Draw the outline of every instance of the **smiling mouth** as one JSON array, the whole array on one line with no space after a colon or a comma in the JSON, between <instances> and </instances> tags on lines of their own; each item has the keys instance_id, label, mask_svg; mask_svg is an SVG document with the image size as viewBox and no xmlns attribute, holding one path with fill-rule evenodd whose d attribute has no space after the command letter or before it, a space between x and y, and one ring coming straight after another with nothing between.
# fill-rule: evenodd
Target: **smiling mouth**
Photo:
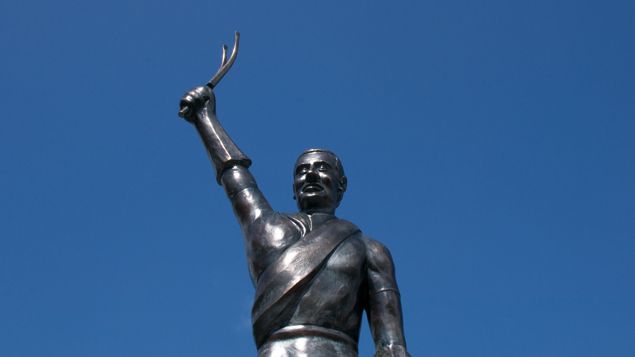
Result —
<instances>
[{"instance_id":1,"label":"smiling mouth","mask_svg":"<svg viewBox=\"0 0 635 357\"><path fill-rule=\"evenodd\" d=\"M306 184L302 189L303 192L308 193L319 192L323 190L323 188L321 185L317 184Z\"/></svg>"}]
</instances>

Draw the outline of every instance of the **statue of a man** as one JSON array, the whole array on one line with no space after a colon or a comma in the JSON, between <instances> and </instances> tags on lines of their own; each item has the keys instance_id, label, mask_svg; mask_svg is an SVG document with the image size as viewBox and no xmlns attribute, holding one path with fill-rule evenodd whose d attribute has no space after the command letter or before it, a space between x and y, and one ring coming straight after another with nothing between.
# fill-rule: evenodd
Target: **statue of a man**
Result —
<instances>
[{"instance_id":1,"label":"statue of a man","mask_svg":"<svg viewBox=\"0 0 635 357\"><path fill-rule=\"evenodd\" d=\"M299 212L294 214L287 214L274 211L258 187L254 178L248 169L252 162L235 144L227 134L216 117L216 100L210 85L189 91L181 100L181 115L197 128L216 170L218 183L224 187L244 235L249 269L256 291L252 314L253 332L259 357L298 356L319 357L323 356L356 357L362 314L366 311L376 348L376 356L408 356L404 335L399 291L395 279L393 262L389 251L380 243L363 235L353 223L337 218L334 214L347 188L347 181L341 161L333 152L321 149L311 149L302 153L295 163L293 189Z\"/></svg>"}]
</instances>

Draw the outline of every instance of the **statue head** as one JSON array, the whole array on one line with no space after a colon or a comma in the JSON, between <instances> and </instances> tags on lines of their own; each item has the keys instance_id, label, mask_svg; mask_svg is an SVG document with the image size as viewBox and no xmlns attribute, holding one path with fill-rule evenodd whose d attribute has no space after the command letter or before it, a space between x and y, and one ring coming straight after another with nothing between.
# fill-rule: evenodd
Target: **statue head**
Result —
<instances>
[{"instance_id":1,"label":"statue head","mask_svg":"<svg viewBox=\"0 0 635 357\"><path fill-rule=\"evenodd\" d=\"M338 206L347 187L347 180L340 160L332 151L321 149L310 149L303 152L298 158L295 164L294 171L294 180L293 184L294 198L297 202L298 207L302 212L311 213L321 212L333 214Z\"/></svg>"}]
</instances>

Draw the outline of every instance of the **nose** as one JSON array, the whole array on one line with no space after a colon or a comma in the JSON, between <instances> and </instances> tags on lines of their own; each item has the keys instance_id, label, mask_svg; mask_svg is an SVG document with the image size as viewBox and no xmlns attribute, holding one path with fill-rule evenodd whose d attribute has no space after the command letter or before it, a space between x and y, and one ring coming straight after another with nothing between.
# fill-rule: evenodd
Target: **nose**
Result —
<instances>
[{"instance_id":1,"label":"nose","mask_svg":"<svg viewBox=\"0 0 635 357\"><path fill-rule=\"evenodd\" d=\"M315 169L310 169L306 174L306 181L314 182L318 181L320 176L319 175L316 171Z\"/></svg>"}]
</instances>

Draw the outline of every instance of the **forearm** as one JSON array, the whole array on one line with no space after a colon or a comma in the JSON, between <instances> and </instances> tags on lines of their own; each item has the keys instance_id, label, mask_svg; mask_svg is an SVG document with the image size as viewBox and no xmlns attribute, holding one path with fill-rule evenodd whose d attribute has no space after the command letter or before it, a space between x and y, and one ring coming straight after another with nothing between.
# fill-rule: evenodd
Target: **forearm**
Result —
<instances>
[{"instance_id":1,"label":"forearm","mask_svg":"<svg viewBox=\"0 0 635 357\"><path fill-rule=\"evenodd\" d=\"M402 357L409 356L406 349L406 344L403 329L403 324L402 311L400 301L400 296L397 290L390 289L374 293L370 298L368 312L369 323L371 327L371 331L376 345L376 357Z\"/></svg>"},{"instance_id":2,"label":"forearm","mask_svg":"<svg viewBox=\"0 0 635 357\"><path fill-rule=\"evenodd\" d=\"M228 135L218 120L214 112L209 108L202 108L196 115L194 119L194 124L205 146L210 159L215 167L217 182L221 185L221 178L225 170L237 165L247 168L251 165L251 161L238 147Z\"/></svg>"},{"instance_id":3,"label":"forearm","mask_svg":"<svg viewBox=\"0 0 635 357\"><path fill-rule=\"evenodd\" d=\"M234 212L243 230L258 218L265 212L272 210L264 196L258 188L255 180L247 168L251 165L251 160L241 151L224 129L215 114L215 102L208 102L206 106L197 111L192 120L203 142L215 169L217 182L223 186L232 204Z\"/></svg>"}]
</instances>

